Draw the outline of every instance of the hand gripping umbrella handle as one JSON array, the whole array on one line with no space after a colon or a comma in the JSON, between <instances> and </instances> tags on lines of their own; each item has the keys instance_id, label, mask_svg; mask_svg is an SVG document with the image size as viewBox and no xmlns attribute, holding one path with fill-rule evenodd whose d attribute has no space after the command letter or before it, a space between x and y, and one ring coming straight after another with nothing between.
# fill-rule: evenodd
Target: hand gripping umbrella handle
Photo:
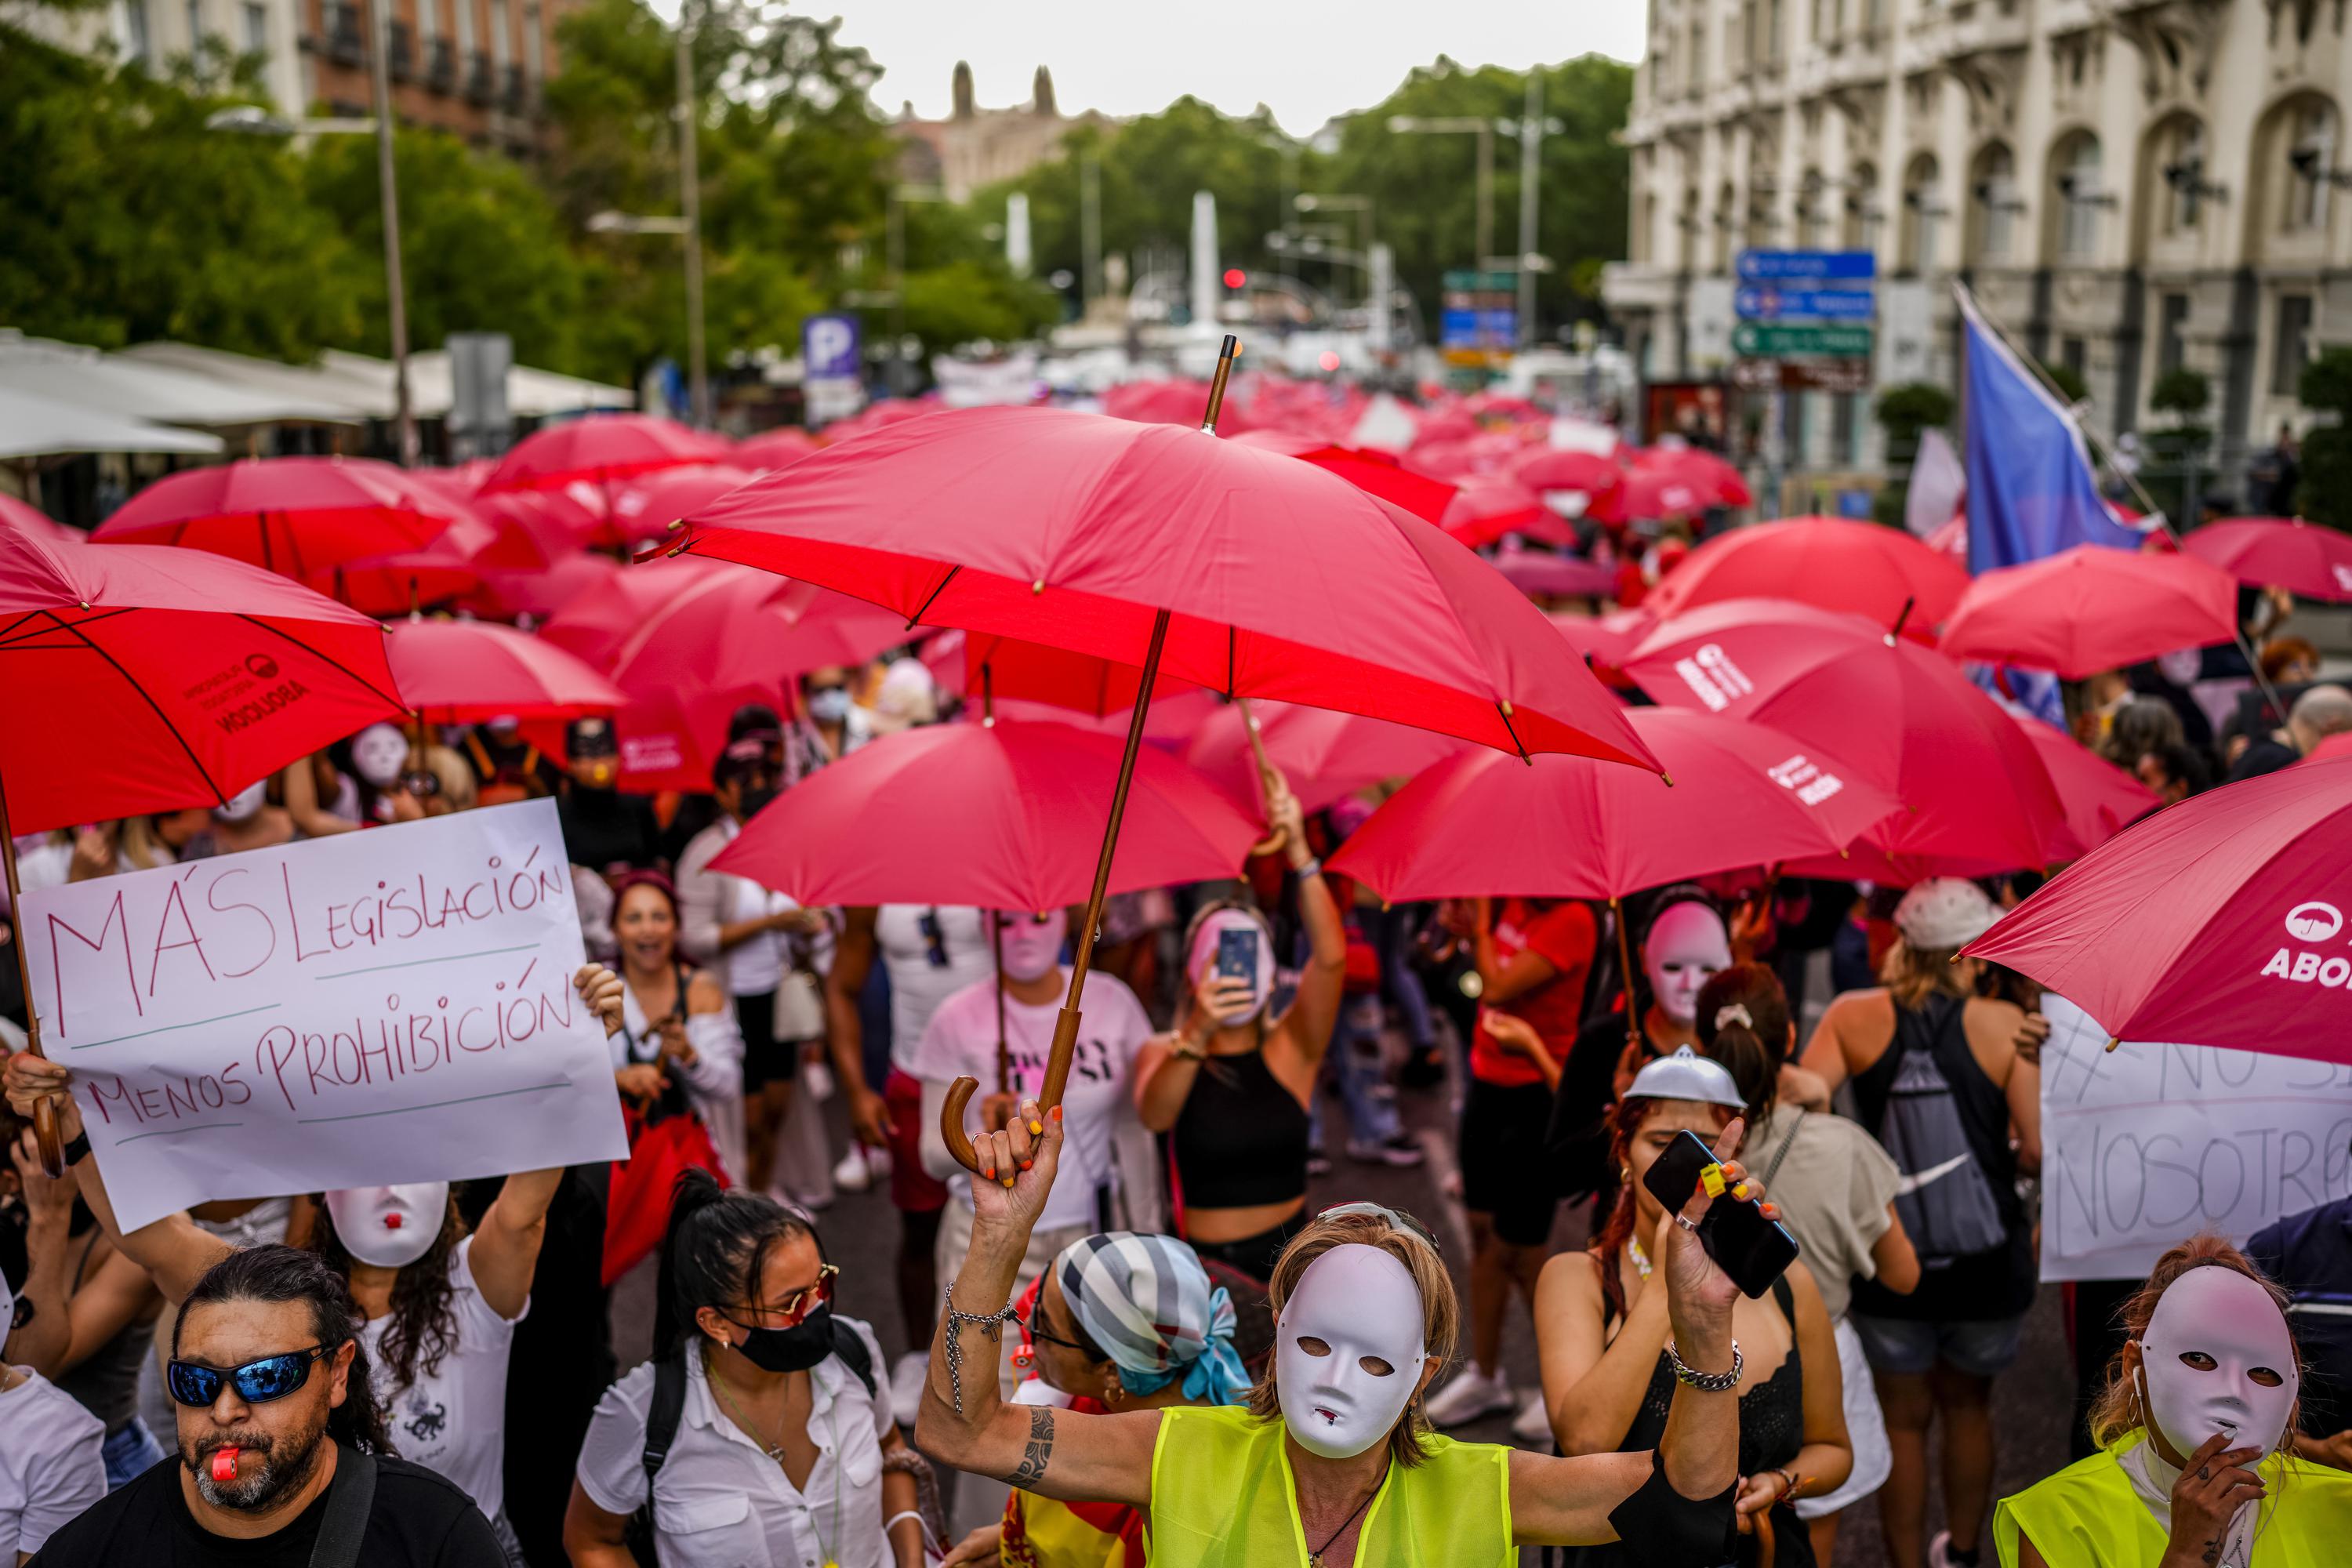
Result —
<instances>
[{"instance_id":1,"label":"hand gripping umbrella handle","mask_svg":"<svg viewBox=\"0 0 2352 1568\"><path fill-rule=\"evenodd\" d=\"M26 1009L27 1033L26 1049L34 1056L42 1056L38 1014L32 1002L34 994L23 927L23 904L16 857L6 815L5 795L0 795L0 866L5 866L5 881L8 893L13 947ZM53 1178L61 1177L66 1170L58 1116L53 1098L45 1096L34 1106L34 1127L40 1158L46 1173Z\"/></svg>"},{"instance_id":2,"label":"hand gripping umbrella handle","mask_svg":"<svg viewBox=\"0 0 2352 1568\"><path fill-rule=\"evenodd\" d=\"M1082 1015L1078 1009L1066 1005L1059 1011L1038 1103L1041 1112L1048 1113L1060 1105L1072 1061ZM979 1087L978 1080L969 1075L957 1077L949 1088L941 1109L940 1132L946 1147L960 1164L977 1174L981 1172L975 1150L964 1129L965 1111Z\"/></svg>"}]
</instances>

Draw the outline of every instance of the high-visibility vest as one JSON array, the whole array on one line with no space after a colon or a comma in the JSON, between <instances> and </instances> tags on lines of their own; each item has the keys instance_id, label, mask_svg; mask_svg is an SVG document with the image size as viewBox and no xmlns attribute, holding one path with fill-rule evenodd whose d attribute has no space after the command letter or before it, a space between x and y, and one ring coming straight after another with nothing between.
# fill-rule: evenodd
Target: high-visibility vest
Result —
<instances>
[{"instance_id":1,"label":"high-visibility vest","mask_svg":"<svg viewBox=\"0 0 2352 1568\"><path fill-rule=\"evenodd\" d=\"M2060 1471L1998 1504L1994 1518L1995 1543L2002 1568L2019 1568L2021 1535L2031 1540L2050 1568L2155 1568L2167 1550L2168 1537L2117 1459L2144 1437L2136 1434ZM2253 1568L2337 1568L2352 1551L2352 1473L2274 1453L2256 1468L2267 1489L2250 1557Z\"/></svg>"}]
</instances>

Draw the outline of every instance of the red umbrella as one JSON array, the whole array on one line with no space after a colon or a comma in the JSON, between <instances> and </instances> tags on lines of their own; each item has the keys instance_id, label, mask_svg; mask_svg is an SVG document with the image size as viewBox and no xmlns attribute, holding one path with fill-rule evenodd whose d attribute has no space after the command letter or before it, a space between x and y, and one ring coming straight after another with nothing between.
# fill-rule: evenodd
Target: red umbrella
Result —
<instances>
[{"instance_id":1,"label":"red umbrella","mask_svg":"<svg viewBox=\"0 0 2352 1568\"><path fill-rule=\"evenodd\" d=\"M1677 475L1661 469L1638 467L1628 470L1619 488L1595 498L1587 514L1597 521L1615 525L1640 520L1689 518L1715 504L1708 493Z\"/></svg>"},{"instance_id":2,"label":"red umbrella","mask_svg":"<svg viewBox=\"0 0 2352 1568\"><path fill-rule=\"evenodd\" d=\"M817 442L805 431L796 426L782 426L753 435L737 443L729 459L733 465L761 472L787 467L818 449Z\"/></svg>"},{"instance_id":3,"label":"red umbrella","mask_svg":"<svg viewBox=\"0 0 2352 1568\"><path fill-rule=\"evenodd\" d=\"M1625 480L1626 469L1611 456L1570 448L1535 447L1518 460L1514 471L1519 481L1538 491L1577 491L1596 499L1617 489Z\"/></svg>"},{"instance_id":4,"label":"red umbrella","mask_svg":"<svg viewBox=\"0 0 2352 1568\"><path fill-rule=\"evenodd\" d=\"M1759 523L1725 531L1696 546L1650 598L1662 617L1731 598L1792 599L1824 609L1849 611L1886 628L1901 621L1926 632L1944 621L1969 586L1966 573L1903 531L1870 522L1824 517L1808 517Z\"/></svg>"},{"instance_id":5,"label":"red umbrella","mask_svg":"<svg viewBox=\"0 0 2352 1568\"><path fill-rule=\"evenodd\" d=\"M470 599L469 605L476 613L501 619L515 619L526 615L541 622L618 577L624 569L608 555L570 554L540 569L505 569L484 572L484 588Z\"/></svg>"},{"instance_id":6,"label":"red umbrella","mask_svg":"<svg viewBox=\"0 0 2352 1568\"><path fill-rule=\"evenodd\" d=\"M386 654L403 698L427 723L469 724L504 716L530 720L568 720L584 715L612 713L627 700L625 693L580 659L540 637L505 626L476 622L418 619L392 622L385 629Z\"/></svg>"},{"instance_id":7,"label":"red umbrella","mask_svg":"<svg viewBox=\"0 0 2352 1568\"><path fill-rule=\"evenodd\" d=\"M2023 714L2012 714L2042 762L2063 808L2067 828L2083 851L2094 848L2160 804L2156 794L2133 775L2105 761L2050 723Z\"/></svg>"},{"instance_id":8,"label":"red umbrella","mask_svg":"<svg viewBox=\"0 0 2352 1568\"><path fill-rule=\"evenodd\" d=\"M2294 519L2248 517L2223 520L2194 530L2182 538L2180 549L2230 573L2241 583L2284 587L2300 596L2335 602L2352 601L2352 537L2339 531Z\"/></svg>"},{"instance_id":9,"label":"red umbrella","mask_svg":"<svg viewBox=\"0 0 2352 1568\"><path fill-rule=\"evenodd\" d=\"M1648 760L1619 709L1517 590L1433 527L1307 463L1177 429L1046 408L982 408L951 413L835 447L742 489L695 521L677 549L736 559L856 594L907 618L1039 641L1139 667L1147 689L1164 672L1238 696L1268 696L1401 721L1517 752L1572 750L1635 763ZM1114 804L1040 1102L1058 1105L1080 1019L1080 994L1120 818ZM960 1103L978 1085L958 1080L941 1124L950 1148L970 1164ZM1235 343L1229 336L1202 424L1213 430ZM1121 779L1140 747L1149 699L1134 709Z\"/></svg>"},{"instance_id":10,"label":"red umbrella","mask_svg":"<svg viewBox=\"0 0 2352 1568\"><path fill-rule=\"evenodd\" d=\"M1612 900L1673 881L1809 857L1835 856L1865 830L1899 809L1895 798L1798 739L1758 723L1654 707L1633 712L1632 724L1666 769L1666 780L1577 757L1542 756L1531 767L1492 751L1470 750L1429 767L1373 814L1332 858L1331 868L1365 882L1390 902L1490 894Z\"/></svg>"},{"instance_id":11,"label":"red umbrella","mask_svg":"<svg viewBox=\"0 0 2352 1568\"><path fill-rule=\"evenodd\" d=\"M0 495L0 529L24 533L37 540L56 543L79 543L86 537L79 531L54 520L31 504L9 496Z\"/></svg>"},{"instance_id":12,"label":"red umbrella","mask_svg":"<svg viewBox=\"0 0 2352 1568\"><path fill-rule=\"evenodd\" d=\"M93 542L179 545L241 560L299 580L349 560L419 548L441 533L464 510L463 504L406 481L397 468L371 460L333 458L289 458L239 461L169 474L131 498L91 534Z\"/></svg>"},{"instance_id":13,"label":"red umbrella","mask_svg":"<svg viewBox=\"0 0 2352 1568\"><path fill-rule=\"evenodd\" d=\"M1194 733L1185 750L1185 759L1238 798L1255 800L1260 790L1260 773L1247 732L1248 721L1255 717L1266 758L1282 773L1305 811L1313 812L1386 779L1409 776L1464 749L1465 742L1427 731L1328 710L1268 702L1250 705L1230 704L1211 714Z\"/></svg>"},{"instance_id":14,"label":"red umbrella","mask_svg":"<svg viewBox=\"0 0 2352 1568\"><path fill-rule=\"evenodd\" d=\"M2344 1030L2342 993L2352 984L2352 954L2344 942L2344 889L2352 884L2352 758L2298 765L2200 795L2150 816L2098 847L2029 899L1963 952L2017 970L2077 1004L2114 1037L2236 1048L2352 1065L2352 1037Z\"/></svg>"},{"instance_id":15,"label":"red umbrella","mask_svg":"<svg viewBox=\"0 0 2352 1568\"><path fill-rule=\"evenodd\" d=\"M1616 611L1597 617L1562 612L1548 616L1570 645L1595 664L1614 668L1622 666L1635 646L1654 627L1658 617L1646 606Z\"/></svg>"},{"instance_id":16,"label":"red umbrella","mask_svg":"<svg viewBox=\"0 0 2352 1568\"><path fill-rule=\"evenodd\" d=\"M1043 911L1084 900L1094 877L1092 838L1103 829L1121 761L1119 739L1055 723L926 725L883 737L803 780L757 816L712 864L811 905L950 904ZM1108 885L1125 890L1233 877L1264 830L1235 800L1175 758L1148 749L1137 763Z\"/></svg>"},{"instance_id":17,"label":"red umbrella","mask_svg":"<svg viewBox=\"0 0 2352 1568\"><path fill-rule=\"evenodd\" d=\"M1504 548L1496 552L1492 563L1499 574L1530 597L1560 598L1607 598L1614 592L1617 578L1614 569L1578 556Z\"/></svg>"},{"instance_id":18,"label":"red umbrella","mask_svg":"<svg viewBox=\"0 0 2352 1568\"><path fill-rule=\"evenodd\" d=\"M668 468L727 461L730 447L723 438L698 432L672 421L644 415L616 414L585 416L542 428L525 437L505 455L480 485L481 494L509 490L561 489L580 481L597 486Z\"/></svg>"},{"instance_id":19,"label":"red umbrella","mask_svg":"<svg viewBox=\"0 0 2352 1568\"><path fill-rule=\"evenodd\" d=\"M1392 502L1427 521L1441 522L1454 497L1454 486L1403 468L1394 457L1307 436L1275 430L1256 430L1230 437L1237 443L1293 457L1328 469L1361 489Z\"/></svg>"},{"instance_id":20,"label":"red umbrella","mask_svg":"<svg viewBox=\"0 0 2352 1568\"><path fill-rule=\"evenodd\" d=\"M310 575L307 584L336 601L376 618L394 616L481 592L485 583L481 572L463 559L423 550L375 556L350 562Z\"/></svg>"},{"instance_id":21,"label":"red umbrella","mask_svg":"<svg viewBox=\"0 0 2352 1568\"><path fill-rule=\"evenodd\" d=\"M933 639L923 655L942 689L961 694L984 718L994 704L1006 701L1035 703L1077 714L1104 718L1132 708L1140 681L1139 668L1022 639L950 630ZM1171 677L1163 677L1153 689L1155 701L1198 688Z\"/></svg>"},{"instance_id":22,"label":"red umbrella","mask_svg":"<svg viewBox=\"0 0 2352 1568\"><path fill-rule=\"evenodd\" d=\"M633 544L656 537L679 520L698 511L754 477L751 469L729 464L670 469L614 488L609 513L610 529L622 542Z\"/></svg>"},{"instance_id":23,"label":"red umbrella","mask_svg":"<svg viewBox=\"0 0 2352 1568\"><path fill-rule=\"evenodd\" d=\"M260 568L203 552L130 544L101 551L56 544L0 528L0 849L12 908L22 908L13 835L203 804L217 804L280 766L375 721L401 714L377 624ZM45 1105L37 1121L46 1163L61 1171L55 1119ZM32 993L23 942L14 943L26 994ZM39 1050L37 1016L33 1018L31 1049Z\"/></svg>"},{"instance_id":24,"label":"red umbrella","mask_svg":"<svg viewBox=\"0 0 2352 1568\"><path fill-rule=\"evenodd\" d=\"M2071 849L2059 795L2015 721L1969 682L1951 660L1854 616L1787 601L1735 600L1710 605L1664 622L1634 650L1623 668L1654 699L1674 706L1720 712L1771 725L1842 758L1864 780L1892 792L1908 811L1871 829L1843 873L1901 883L1931 873L1980 874L2043 865ZM1865 863L1862 846L1876 853Z\"/></svg>"},{"instance_id":25,"label":"red umbrella","mask_svg":"<svg viewBox=\"0 0 2352 1568\"><path fill-rule=\"evenodd\" d=\"M2190 555L2150 553L2084 545L2027 564L1988 571L1970 583L1946 627L1942 647L1950 657L2015 664L2077 679L2180 649L2229 641L2235 636L2235 583L2224 570Z\"/></svg>"},{"instance_id":26,"label":"red umbrella","mask_svg":"<svg viewBox=\"0 0 2352 1568\"><path fill-rule=\"evenodd\" d=\"M1166 695L1155 695L1146 715L1143 742L1179 755L1206 721L1227 706L1216 694L1194 686ZM1000 721L1026 723L1060 723L1119 739L1128 733L1132 709L1094 717L1065 706L1011 697L993 702L994 717ZM962 716L968 720L981 717L979 707L968 707Z\"/></svg>"},{"instance_id":27,"label":"red umbrella","mask_svg":"<svg viewBox=\"0 0 2352 1568\"><path fill-rule=\"evenodd\" d=\"M1211 388L1203 382L1162 379L1125 383L1108 389L1102 398L1103 412L1111 417L1143 423L1164 423L1198 426Z\"/></svg>"},{"instance_id":28,"label":"red umbrella","mask_svg":"<svg viewBox=\"0 0 2352 1568\"><path fill-rule=\"evenodd\" d=\"M1517 480L1499 475L1475 475L1464 477L1439 522L1447 534L1473 549L1497 542L1514 531L1553 544L1573 543L1574 532L1547 505L1538 493Z\"/></svg>"},{"instance_id":29,"label":"red umbrella","mask_svg":"<svg viewBox=\"0 0 2352 1568\"><path fill-rule=\"evenodd\" d=\"M1753 498L1739 471L1723 458L1700 448L1680 446L1647 447L1635 455L1633 466L1635 472L1646 471L1666 476L1690 486L1705 499L1704 505L1737 507L1751 505Z\"/></svg>"}]
</instances>

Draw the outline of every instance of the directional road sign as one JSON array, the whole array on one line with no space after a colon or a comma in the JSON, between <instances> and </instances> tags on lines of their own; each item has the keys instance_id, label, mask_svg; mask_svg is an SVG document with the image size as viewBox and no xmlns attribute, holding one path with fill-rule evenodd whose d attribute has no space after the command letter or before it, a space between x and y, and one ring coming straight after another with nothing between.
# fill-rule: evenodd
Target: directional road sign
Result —
<instances>
[{"instance_id":1,"label":"directional road sign","mask_svg":"<svg viewBox=\"0 0 2352 1568\"><path fill-rule=\"evenodd\" d=\"M1858 288L1811 288L1758 284L1739 287L1735 292L1735 310L1741 320L1788 321L1800 320L1868 321L1874 312L1874 294L1867 285Z\"/></svg>"},{"instance_id":2,"label":"directional road sign","mask_svg":"<svg viewBox=\"0 0 2352 1568\"><path fill-rule=\"evenodd\" d=\"M1874 279L1874 253L1865 250L1823 251L1794 250L1742 250L1736 258L1736 274L1742 282L1842 280L1858 281Z\"/></svg>"},{"instance_id":3,"label":"directional road sign","mask_svg":"<svg viewBox=\"0 0 2352 1568\"><path fill-rule=\"evenodd\" d=\"M1869 325L1796 325L1750 322L1738 323L1732 332L1733 352L1741 357L1764 358L1792 356L1869 356L1873 351L1873 331Z\"/></svg>"}]
</instances>

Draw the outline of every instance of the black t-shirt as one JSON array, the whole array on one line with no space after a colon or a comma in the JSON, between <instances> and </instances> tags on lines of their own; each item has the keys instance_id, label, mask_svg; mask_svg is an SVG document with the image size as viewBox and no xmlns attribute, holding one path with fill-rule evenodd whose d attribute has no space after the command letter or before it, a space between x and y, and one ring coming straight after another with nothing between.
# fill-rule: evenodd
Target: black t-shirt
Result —
<instances>
[{"instance_id":1,"label":"black t-shirt","mask_svg":"<svg viewBox=\"0 0 2352 1568\"><path fill-rule=\"evenodd\" d=\"M196 1523L181 1491L179 1458L170 1455L53 1533L33 1562L44 1568L109 1568L129 1563L146 1568L307 1568L333 1489L331 1486L282 1529L266 1537L246 1540L214 1535ZM506 1558L488 1521L461 1489L430 1469L394 1458L379 1457L376 1487L359 1559L362 1568L506 1568Z\"/></svg>"}]
</instances>

